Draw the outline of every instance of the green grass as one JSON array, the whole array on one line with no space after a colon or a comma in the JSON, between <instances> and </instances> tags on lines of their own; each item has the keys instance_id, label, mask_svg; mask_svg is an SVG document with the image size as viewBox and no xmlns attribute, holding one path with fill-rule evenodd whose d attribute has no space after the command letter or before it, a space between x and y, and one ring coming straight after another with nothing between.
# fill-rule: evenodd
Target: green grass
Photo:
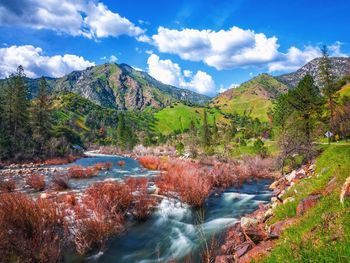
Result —
<instances>
[{"instance_id":1,"label":"green grass","mask_svg":"<svg viewBox=\"0 0 350 263\"><path fill-rule=\"evenodd\" d=\"M284 197L293 196L296 201L278 206L275 210L275 217L268 223L271 223L296 216L296 207L300 200L310 195L311 193L323 190L326 186L330 179L336 176L337 180L337 186L333 193L322 198L316 206L308 211L304 216L297 218L297 223L285 231L278 241L277 245L263 262L350 262L350 207L349 203L342 205L339 200L339 196L342 184L350 174L350 146L346 145L327 145L323 146L325 150L317 160L317 166L316 175L309 179L302 180L287 191Z\"/></svg>"},{"instance_id":2,"label":"green grass","mask_svg":"<svg viewBox=\"0 0 350 263\"><path fill-rule=\"evenodd\" d=\"M348 84L341 88L338 92L341 96L350 96L350 83L348 83Z\"/></svg>"},{"instance_id":3,"label":"green grass","mask_svg":"<svg viewBox=\"0 0 350 263\"><path fill-rule=\"evenodd\" d=\"M177 103L167 107L155 113L155 117L159 120L156 125L156 130L166 135L171 134L177 131L183 131L189 128L191 120L193 120L197 126L201 125L203 116L204 108L200 107L193 107L185 105L181 103ZM215 109L207 109L208 117L208 123L212 125L215 116L217 122L225 121L228 122L221 113L221 112Z\"/></svg>"}]
</instances>

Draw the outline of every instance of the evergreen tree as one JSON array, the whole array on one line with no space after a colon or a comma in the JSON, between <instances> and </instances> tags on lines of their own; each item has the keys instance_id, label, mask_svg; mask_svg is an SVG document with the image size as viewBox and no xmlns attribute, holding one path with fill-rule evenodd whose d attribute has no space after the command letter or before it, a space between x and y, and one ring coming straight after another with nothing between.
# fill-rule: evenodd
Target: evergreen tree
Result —
<instances>
[{"instance_id":1,"label":"evergreen tree","mask_svg":"<svg viewBox=\"0 0 350 263\"><path fill-rule=\"evenodd\" d=\"M329 129L334 132L336 124L335 121L335 110L337 105L337 101L338 93L337 95L338 88L335 82L335 78L332 74L332 66L330 58L328 52L327 46L322 47L322 53L323 55L320 61L320 75L323 95L326 97L326 104L328 111L328 121Z\"/></svg>"},{"instance_id":2,"label":"evergreen tree","mask_svg":"<svg viewBox=\"0 0 350 263\"><path fill-rule=\"evenodd\" d=\"M24 71L22 66L19 66L16 73L11 75L7 81L4 90L3 99L4 97L3 110L3 122L5 132L3 135L7 144L5 151L11 158L18 154L22 155L25 154L29 147L30 130L29 125L29 103L27 87L24 82Z\"/></svg>"},{"instance_id":3,"label":"evergreen tree","mask_svg":"<svg viewBox=\"0 0 350 263\"><path fill-rule=\"evenodd\" d=\"M120 113L118 116L118 120L117 131L116 136L117 134L117 143L120 148L125 149L126 145L126 141L127 137L126 130L125 118L124 113Z\"/></svg>"},{"instance_id":4,"label":"evergreen tree","mask_svg":"<svg viewBox=\"0 0 350 263\"><path fill-rule=\"evenodd\" d=\"M39 155L43 154L45 144L49 141L51 134L52 125L51 110L51 101L49 97L47 83L43 76L39 82L39 89L37 99L33 101L31 112L31 124L33 135L33 139L35 144L34 146L36 151Z\"/></svg>"},{"instance_id":5,"label":"evergreen tree","mask_svg":"<svg viewBox=\"0 0 350 263\"><path fill-rule=\"evenodd\" d=\"M312 141L312 133L314 129L315 125L315 121L319 115L321 111L321 106L322 101L319 89L315 84L313 79L310 75L306 75L299 83L297 87L289 92L287 99L291 107L295 112L296 117L296 121L301 121L303 125L303 130L305 135L306 143L305 141L307 147L311 145Z\"/></svg>"}]
</instances>

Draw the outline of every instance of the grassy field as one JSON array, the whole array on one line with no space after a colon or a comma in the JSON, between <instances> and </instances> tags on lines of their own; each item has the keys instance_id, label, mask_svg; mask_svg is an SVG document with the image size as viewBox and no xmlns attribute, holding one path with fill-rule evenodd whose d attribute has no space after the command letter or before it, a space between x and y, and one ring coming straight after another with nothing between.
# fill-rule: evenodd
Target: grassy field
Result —
<instances>
[{"instance_id":1,"label":"grassy field","mask_svg":"<svg viewBox=\"0 0 350 263\"><path fill-rule=\"evenodd\" d=\"M195 121L196 126L200 126L202 123L204 108L202 107L192 107L185 105L181 103L178 103L171 106L169 106L154 114L158 121L156 125L156 130L166 135L173 133L177 131L183 131L189 128L191 120ZM209 124L212 124L215 116L217 122L228 122L228 121L220 111L216 109L207 109L208 116L208 120Z\"/></svg>"},{"instance_id":2,"label":"grassy field","mask_svg":"<svg viewBox=\"0 0 350 263\"><path fill-rule=\"evenodd\" d=\"M309 179L303 180L289 189L283 198L291 196L295 198L295 201L278 206L275 210L275 216L271 223L289 218L296 217L296 208L300 200L308 196L312 193L316 193L322 191L333 177L336 177L337 187L330 195L323 197L316 206L308 211L304 216L297 218L296 224L286 230L278 241L278 245L274 248L269 256L262 261L265 262L350 262L350 206L349 202L342 205L339 200L340 191L343 183L350 174L350 145L333 145L323 145L324 151L318 158L316 164L316 175Z\"/></svg>"}]
</instances>

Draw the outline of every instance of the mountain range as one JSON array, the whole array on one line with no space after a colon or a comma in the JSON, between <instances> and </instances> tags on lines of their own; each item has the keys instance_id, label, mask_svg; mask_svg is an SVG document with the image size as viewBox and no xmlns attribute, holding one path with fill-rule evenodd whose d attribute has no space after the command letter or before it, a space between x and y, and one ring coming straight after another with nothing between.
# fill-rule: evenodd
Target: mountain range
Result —
<instances>
[{"instance_id":1,"label":"mountain range","mask_svg":"<svg viewBox=\"0 0 350 263\"><path fill-rule=\"evenodd\" d=\"M74 71L60 78L46 78L50 91L54 94L60 94L63 92L72 92L97 104L106 107L121 110L144 110L148 108L152 108L160 110L177 102L181 101L188 104L207 104L211 107L215 107L224 113L233 113L246 114L266 121L268 118L267 113L272 104L272 102L279 94L284 93L296 86L299 81L307 74L313 75L317 85L320 83L320 70L319 66L320 58L316 58L294 72L278 76L274 76L267 74L261 74L235 88L230 89L220 94L213 98L185 89L181 89L173 86L164 84L143 71L139 71L126 64L109 63L92 67L79 71ZM339 78L350 75L350 58L336 57L331 57L333 75ZM29 88L30 96L35 97L37 93L38 87L39 79L24 78Z\"/></svg>"}]
</instances>

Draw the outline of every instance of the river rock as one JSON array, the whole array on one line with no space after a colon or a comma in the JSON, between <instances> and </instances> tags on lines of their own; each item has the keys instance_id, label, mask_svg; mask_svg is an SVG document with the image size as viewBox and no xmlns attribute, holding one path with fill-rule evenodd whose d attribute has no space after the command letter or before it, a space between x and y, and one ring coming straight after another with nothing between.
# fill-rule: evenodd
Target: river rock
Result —
<instances>
[{"instance_id":1,"label":"river rock","mask_svg":"<svg viewBox=\"0 0 350 263\"><path fill-rule=\"evenodd\" d=\"M219 255L221 256L216 256L215 261L215 263L231 263L235 262L234 257L231 255Z\"/></svg>"},{"instance_id":2,"label":"river rock","mask_svg":"<svg viewBox=\"0 0 350 263\"><path fill-rule=\"evenodd\" d=\"M241 220L241 227L244 228L242 229L247 228L251 226L256 226L258 224L258 220L254 219L255 218L246 217L242 217Z\"/></svg>"},{"instance_id":3,"label":"river rock","mask_svg":"<svg viewBox=\"0 0 350 263\"><path fill-rule=\"evenodd\" d=\"M289 183L290 182L296 177L296 172L294 169L293 171L285 176L285 177Z\"/></svg>"},{"instance_id":4,"label":"river rock","mask_svg":"<svg viewBox=\"0 0 350 263\"><path fill-rule=\"evenodd\" d=\"M259 259L261 259L264 257L271 251L275 244L275 241L271 240L266 240L268 241L264 241L255 246L244 255L236 261L239 263L248 263L253 261L254 262L259 262Z\"/></svg>"},{"instance_id":5,"label":"river rock","mask_svg":"<svg viewBox=\"0 0 350 263\"><path fill-rule=\"evenodd\" d=\"M256 244L268 238L268 236L264 229L265 228L265 224L261 223L261 224L254 225L250 225L245 228L243 228L245 234Z\"/></svg>"},{"instance_id":6,"label":"river rock","mask_svg":"<svg viewBox=\"0 0 350 263\"><path fill-rule=\"evenodd\" d=\"M305 212L309 210L310 209L315 206L321 197L321 195L319 194L315 195L312 195L308 197L301 200L297 207L297 211L296 211L298 216L305 214Z\"/></svg>"},{"instance_id":7,"label":"river rock","mask_svg":"<svg viewBox=\"0 0 350 263\"><path fill-rule=\"evenodd\" d=\"M277 187L279 183L279 181L274 181L269 187L270 190L275 190Z\"/></svg>"},{"instance_id":8,"label":"river rock","mask_svg":"<svg viewBox=\"0 0 350 263\"><path fill-rule=\"evenodd\" d=\"M341 193L340 196L340 202L343 203L344 203L344 201L350 198L350 177L348 177L342 187Z\"/></svg>"},{"instance_id":9,"label":"river rock","mask_svg":"<svg viewBox=\"0 0 350 263\"><path fill-rule=\"evenodd\" d=\"M48 195L46 193L42 193L40 196L41 199L47 199Z\"/></svg>"},{"instance_id":10,"label":"river rock","mask_svg":"<svg viewBox=\"0 0 350 263\"><path fill-rule=\"evenodd\" d=\"M235 258L237 259L244 255L250 248L251 250L251 243L247 242L246 242L242 244L237 247L235 254Z\"/></svg>"},{"instance_id":11,"label":"river rock","mask_svg":"<svg viewBox=\"0 0 350 263\"><path fill-rule=\"evenodd\" d=\"M327 196L332 193L337 186L337 181L335 175L328 183L324 190L323 190L322 194L323 196Z\"/></svg>"},{"instance_id":12,"label":"river rock","mask_svg":"<svg viewBox=\"0 0 350 263\"><path fill-rule=\"evenodd\" d=\"M296 219L292 218L289 218L289 219L282 221L277 222L271 225L268 229L268 234L269 238L275 239L273 238L278 238L285 229L290 226L294 223Z\"/></svg>"}]
</instances>

